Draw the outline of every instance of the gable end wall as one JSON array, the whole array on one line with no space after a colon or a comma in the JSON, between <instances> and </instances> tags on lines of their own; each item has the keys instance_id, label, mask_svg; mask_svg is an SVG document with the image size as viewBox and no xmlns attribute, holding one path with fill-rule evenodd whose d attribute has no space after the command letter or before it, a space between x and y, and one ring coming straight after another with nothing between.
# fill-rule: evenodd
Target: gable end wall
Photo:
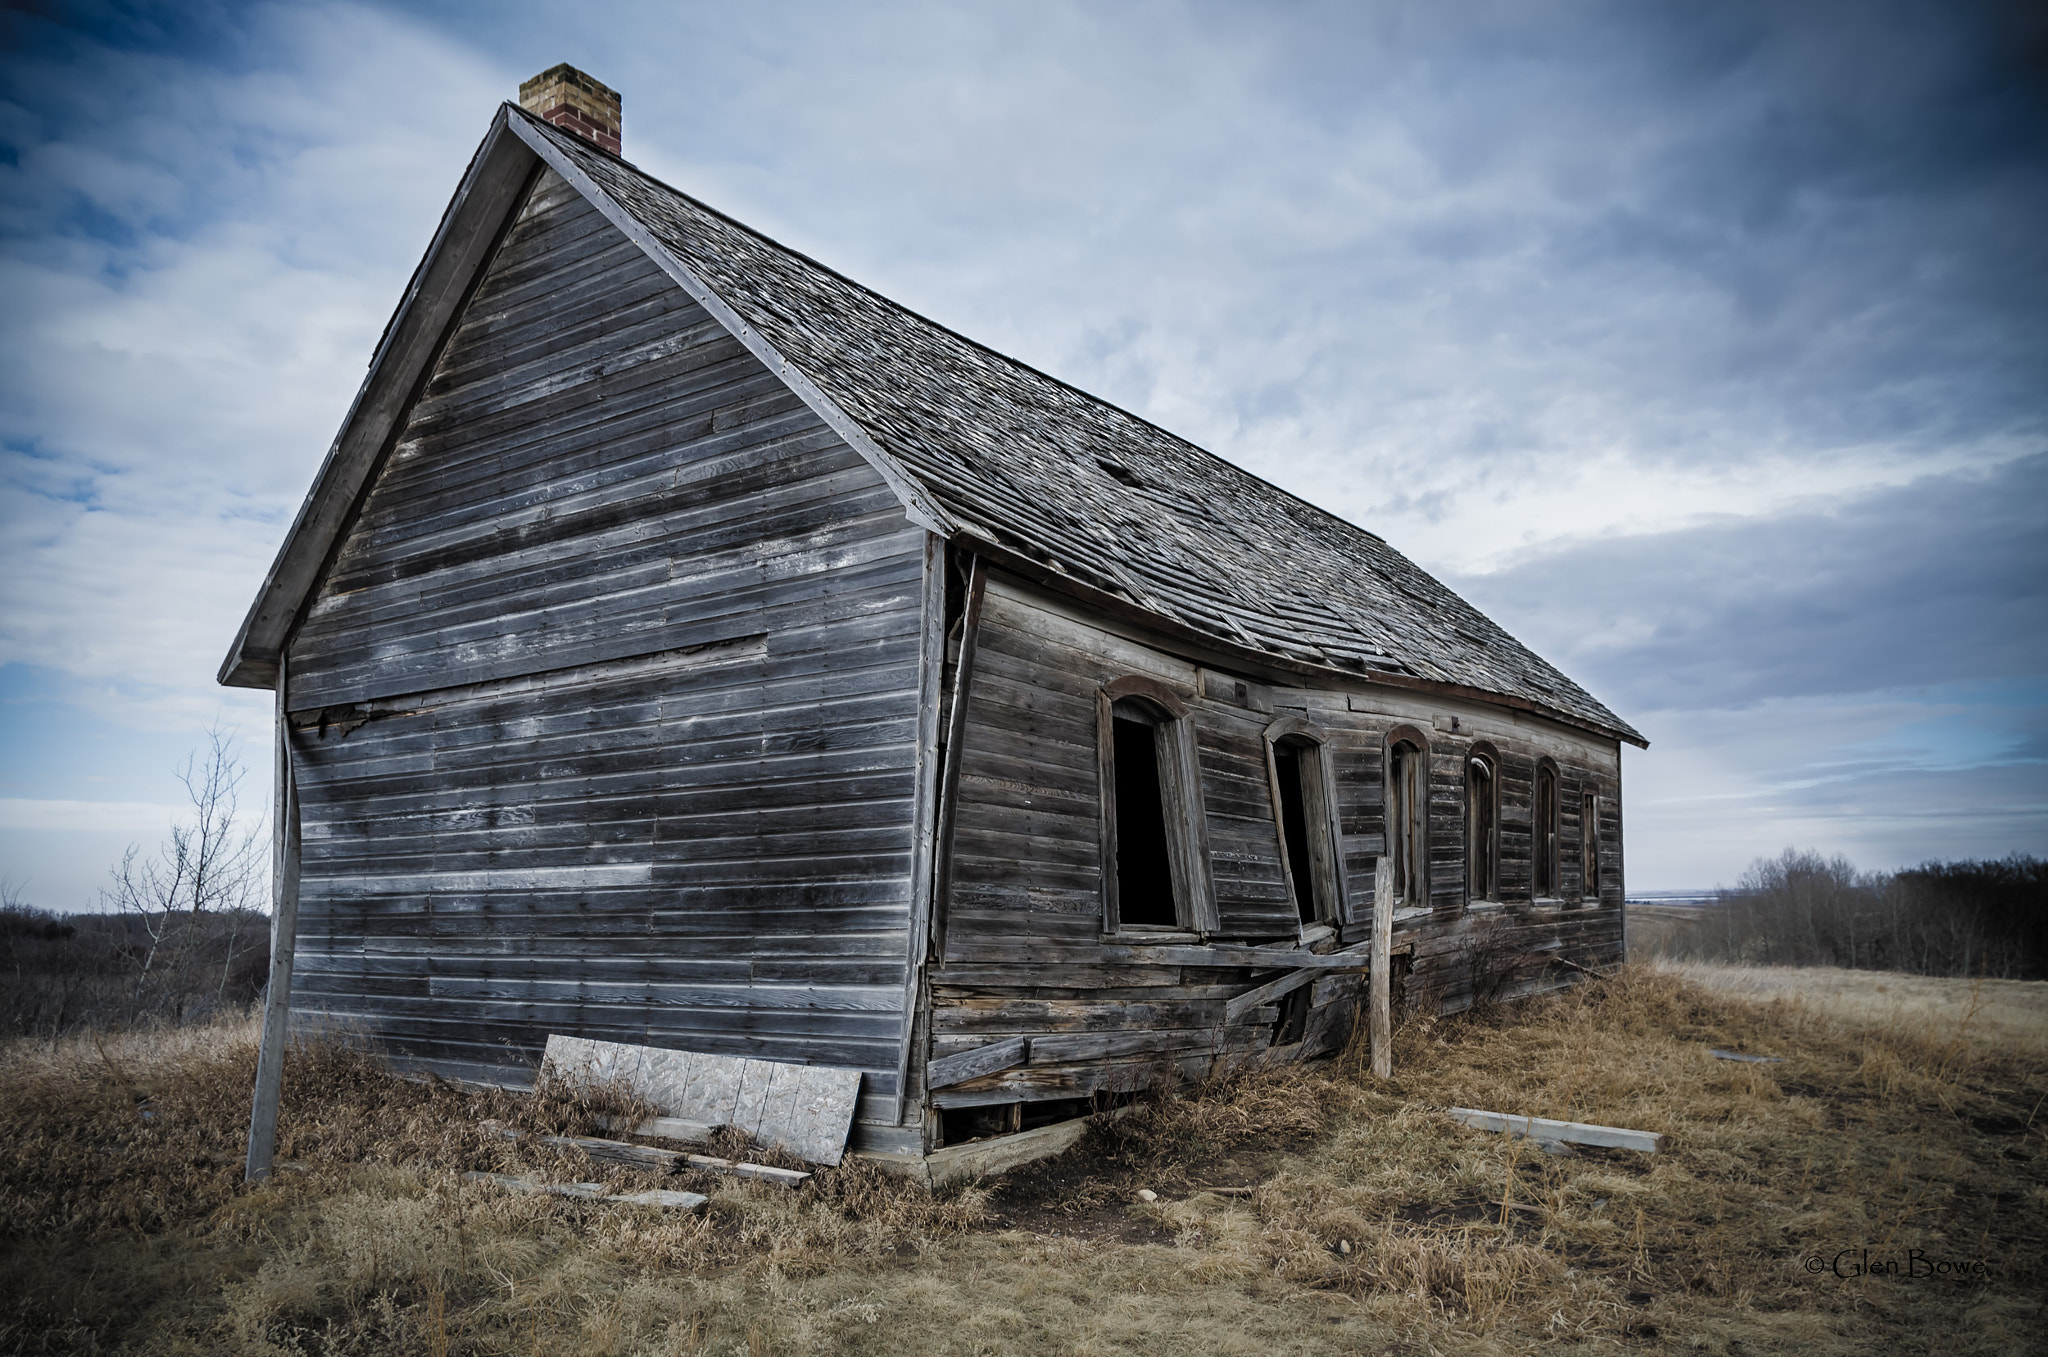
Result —
<instances>
[{"instance_id":1,"label":"gable end wall","mask_svg":"<svg viewBox=\"0 0 2048 1357\"><path fill-rule=\"evenodd\" d=\"M926 539L876 472L580 197L550 173L534 189L331 563L289 647L289 721L303 842L295 1011L346 1018L409 1059L488 1078L531 1064L549 1032L863 1069L862 1119L891 1119L901 1043L910 913Z\"/></svg>"}]
</instances>

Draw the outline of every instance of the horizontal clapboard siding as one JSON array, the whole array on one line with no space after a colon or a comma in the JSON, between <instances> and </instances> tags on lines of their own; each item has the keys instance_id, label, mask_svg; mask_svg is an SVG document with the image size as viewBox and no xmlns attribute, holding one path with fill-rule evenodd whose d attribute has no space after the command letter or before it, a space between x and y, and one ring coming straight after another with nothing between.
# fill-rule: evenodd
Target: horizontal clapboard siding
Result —
<instances>
[{"instance_id":1,"label":"horizontal clapboard siding","mask_svg":"<svg viewBox=\"0 0 2048 1357\"><path fill-rule=\"evenodd\" d=\"M1192 665L1069 615L1045 599L997 578L988 587L981 617L962 748L949 881L947 960L972 960L980 937L1041 938L1050 949L1097 946L1102 914L1096 695L1104 683L1133 673L1159 678L1187 694L1190 704L1222 937L1275 938L1293 933L1299 925L1282 873L1262 736L1265 720L1196 695Z\"/></svg>"},{"instance_id":2,"label":"horizontal clapboard siding","mask_svg":"<svg viewBox=\"0 0 2048 1357\"><path fill-rule=\"evenodd\" d=\"M1405 695L1304 691L1203 669L1193 659L1150 646L1000 573L990 578L982 605L959 753L942 964L933 970L929 1058L942 1059L1024 1039L1023 1062L939 1088L932 1100L941 1108L1085 1097L1089 1092L1142 1087L1167 1066L1198 1076L1218 1060L1267 1051L1283 1032L1282 1008L1268 1005L1226 1022L1227 1002L1279 974L1254 968L1103 964L1096 695L1103 683L1133 673L1160 679L1185 695L1195 738L1222 938L1292 939L1300 923L1283 874L1263 732L1277 716L1302 716L1330 742L1345 891L1336 943L1353 944L1371 936L1375 867L1386 849L1384 747L1395 726L1423 732L1430 751L1428 834L1432 910L1402 920L1394 935L1405 1000L1417 1006L1451 1008L1551 987L1578 974L1560 963L1596 968L1620 957L1620 911L1600 908L1465 908L1465 770L1473 737L1439 732L1430 713ZM1528 891L1528 792L1538 756L1559 762L1568 893L1576 881L1581 791L1599 792L1603 899L1620 897L1614 742L1546 729L1537 733L1503 712L1487 723L1487 740L1501 761L1503 885ZM1329 1049L1347 1036L1360 994L1360 976L1338 973L1296 992L1310 1004L1301 1040L1274 1054L1298 1057Z\"/></svg>"},{"instance_id":3,"label":"horizontal clapboard siding","mask_svg":"<svg viewBox=\"0 0 2048 1357\"><path fill-rule=\"evenodd\" d=\"M909 942L924 543L878 475L582 199L547 175L524 206L346 536L289 650L291 737L301 795L302 883L295 1008L349 1018L405 1057L467 1071L531 1065L550 1033L862 1069L862 1118L893 1111Z\"/></svg>"}]
</instances>

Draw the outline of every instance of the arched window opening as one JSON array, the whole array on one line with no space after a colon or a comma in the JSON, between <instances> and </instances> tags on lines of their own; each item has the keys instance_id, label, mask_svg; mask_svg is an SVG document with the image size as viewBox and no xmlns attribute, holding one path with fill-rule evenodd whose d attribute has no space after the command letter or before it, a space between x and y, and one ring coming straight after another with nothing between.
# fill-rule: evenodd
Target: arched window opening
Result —
<instances>
[{"instance_id":1,"label":"arched window opening","mask_svg":"<svg viewBox=\"0 0 2048 1357\"><path fill-rule=\"evenodd\" d=\"M1124 676L1105 685L1098 692L1098 746L1105 932L1211 931L1219 926L1208 864L1199 774L1185 699L1167 684L1144 676Z\"/></svg>"},{"instance_id":2,"label":"arched window opening","mask_svg":"<svg viewBox=\"0 0 2048 1357\"><path fill-rule=\"evenodd\" d=\"M1582 799L1581 830L1581 868L1582 898L1587 903L1597 903L1600 897L1600 881L1598 839L1598 796L1594 790L1585 790Z\"/></svg>"},{"instance_id":3,"label":"arched window opening","mask_svg":"<svg viewBox=\"0 0 2048 1357\"><path fill-rule=\"evenodd\" d=\"M1538 898L1555 898L1560 894L1559 875L1558 791L1556 770L1547 763L1539 765L1536 776L1532 826L1534 857L1534 895Z\"/></svg>"},{"instance_id":4,"label":"arched window opening","mask_svg":"<svg viewBox=\"0 0 2048 1357\"><path fill-rule=\"evenodd\" d=\"M1126 698L1115 702L1112 711L1115 816L1115 860L1119 922L1126 927L1175 927L1180 920L1167 825L1161 715L1140 699Z\"/></svg>"},{"instance_id":5,"label":"arched window opening","mask_svg":"<svg viewBox=\"0 0 2048 1357\"><path fill-rule=\"evenodd\" d=\"M1498 897L1498 780L1492 759L1486 753L1475 753L1469 757L1467 768L1468 868L1469 900L1476 902L1495 901Z\"/></svg>"},{"instance_id":6,"label":"arched window opening","mask_svg":"<svg viewBox=\"0 0 2048 1357\"><path fill-rule=\"evenodd\" d=\"M1396 903L1412 908L1428 905L1426 828L1427 818L1427 756L1417 744L1403 740L1392 743L1388 756L1386 809L1388 846L1392 860Z\"/></svg>"},{"instance_id":7,"label":"arched window opening","mask_svg":"<svg viewBox=\"0 0 2048 1357\"><path fill-rule=\"evenodd\" d=\"M1268 732L1271 779L1285 876L1299 919L1305 924L1337 919L1340 893L1323 744L1297 717L1277 722Z\"/></svg>"}]
</instances>

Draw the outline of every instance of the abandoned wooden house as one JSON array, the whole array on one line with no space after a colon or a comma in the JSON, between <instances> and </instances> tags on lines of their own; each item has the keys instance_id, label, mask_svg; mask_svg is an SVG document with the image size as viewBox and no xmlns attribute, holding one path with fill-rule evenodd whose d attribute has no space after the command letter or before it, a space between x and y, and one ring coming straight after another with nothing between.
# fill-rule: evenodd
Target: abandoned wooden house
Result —
<instances>
[{"instance_id":1,"label":"abandoned wooden house","mask_svg":"<svg viewBox=\"0 0 2048 1357\"><path fill-rule=\"evenodd\" d=\"M1093 1097L1246 1051L1305 1057L1342 1042L1356 1008L1377 893L1391 901L1392 948L1405 1003L1459 1005L1479 986L1555 984L1620 956L1623 894L1620 742L1643 743L1631 726L1381 540L1144 421L918 316L636 170L619 156L618 96L576 71L557 67L497 112L376 351L361 390L221 670L222 683L275 690L281 772L279 890L298 920L281 946L296 1017L344 1016L417 1065L476 1080L526 1080L549 1034L859 1070L855 1150L917 1159L946 1144L1077 1116Z\"/></svg>"}]
</instances>

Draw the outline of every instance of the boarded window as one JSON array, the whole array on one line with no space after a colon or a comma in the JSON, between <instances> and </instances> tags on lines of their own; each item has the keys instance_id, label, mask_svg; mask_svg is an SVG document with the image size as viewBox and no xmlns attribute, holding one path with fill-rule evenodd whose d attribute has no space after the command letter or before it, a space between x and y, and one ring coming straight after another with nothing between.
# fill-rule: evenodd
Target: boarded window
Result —
<instances>
[{"instance_id":1,"label":"boarded window","mask_svg":"<svg viewBox=\"0 0 2048 1357\"><path fill-rule=\"evenodd\" d=\"M1492 761L1484 755L1474 755L1468 760L1467 789L1469 899L1473 901L1492 901L1498 898L1497 844L1498 804L1497 779Z\"/></svg>"},{"instance_id":2,"label":"boarded window","mask_svg":"<svg viewBox=\"0 0 2048 1357\"><path fill-rule=\"evenodd\" d=\"M1559 893L1559 853L1557 775L1554 768L1545 763L1537 768L1532 825L1534 860L1534 894L1539 898L1555 898Z\"/></svg>"},{"instance_id":3,"label":"boarded window","mask_svg":"<svg viewBox=\"0 0 2048 1357\"><path fill-rule=\"evenodd\" d=\"M1179 919L1173 877L1162 763L1161 721L1138 702L1127 700L1116 703L1113 713L1116 828L1115 855L1120 923L1125 926L1174 927Z\"/></svg>"},{"instance_id":4,"label":"boarded window","mask_svg":"<svg viewBox=\"0 0 2048 1357\"><path fill-rule=\"evenodd\" d=\"M1271 773L1286 877L1300 920L1306 924L1337 918L1338 882L1322 747L1317 741L1295 733L1274 739L1270 745Z\"/></svg>"},{"instance_id":5,"label":"boarded window","mask_svg":"<svg viewBox=\"0 0 2048 1357\"><path fill-rule=\"evenodd\" d=\"M1426 823L1427 809L1427 780L1426 755L1417 745L1399 740L1389 750L1386 804L1388 847L1393 860L1395 901L1411 908L1428 904Z\"/></svg>"},{"instance_id":6,"label":"boarded window","mask_svg":"<svg viewBox=\"0 0 2048 1357\"><path fill-rule=\"evenodd\" d=\"M1593 791L1583 793L1581 822L1582 896L1587 903L1596 903L1600 896L1600 882L1598 840L1598 797Z\"/></svg>"}]
</instances>

